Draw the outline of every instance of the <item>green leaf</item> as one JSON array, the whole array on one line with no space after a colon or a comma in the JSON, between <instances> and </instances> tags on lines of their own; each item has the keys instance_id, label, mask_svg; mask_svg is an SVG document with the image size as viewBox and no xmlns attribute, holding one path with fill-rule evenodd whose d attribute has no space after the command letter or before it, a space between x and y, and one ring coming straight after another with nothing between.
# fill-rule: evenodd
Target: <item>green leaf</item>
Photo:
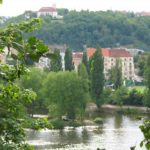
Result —
<instances>
[{"instance_id":1,"label":"green leaf","mask_svg":"<svg viewBox=\"0 0 150 150\"><path fill-rule=\"evenodd\" d=\"M57 59L57 58L56 54L50 53L51 54L46 54L47 57L51 59L55 59L53 60Z\"/></svg>"},{"instance_id":2,"label":"green leaf","mask_svg":"<svg viewBox=\"0 0 150 150\"><path fill-rule=\"evenodd\" d=\"M14 59L18 59L18 56L15 54L11 53L11 57Z\"/></svg>"}]
</instances>

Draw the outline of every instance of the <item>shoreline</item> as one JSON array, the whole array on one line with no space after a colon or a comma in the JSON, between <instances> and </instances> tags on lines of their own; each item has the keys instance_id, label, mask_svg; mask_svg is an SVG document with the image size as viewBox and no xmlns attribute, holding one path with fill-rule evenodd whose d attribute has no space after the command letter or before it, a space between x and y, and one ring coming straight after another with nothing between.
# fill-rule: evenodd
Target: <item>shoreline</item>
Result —
<instances>
[{"instance_id":1,"label":"shoreline","mask_svg":"<svg viewBox=\"0 0 150 150\"><path fill-rule=\"evenodd\" d=\"M122 106L107 104L103 104L105 105L102 105L100 109L105 112L113 112L111 113L117 112L132 113L139 113L146 114L150 114L150 108L146 107L133 106L127 105Z\"/></svg>"}]
</instances>

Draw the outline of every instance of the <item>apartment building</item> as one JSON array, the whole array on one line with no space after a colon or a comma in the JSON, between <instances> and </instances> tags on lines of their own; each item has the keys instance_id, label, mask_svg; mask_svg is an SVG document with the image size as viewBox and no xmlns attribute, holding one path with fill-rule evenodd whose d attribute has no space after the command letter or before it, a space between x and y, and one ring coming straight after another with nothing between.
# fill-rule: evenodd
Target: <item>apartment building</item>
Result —
<instances>
[{"instance_id":1,"label":"apartment building","mask_svg":"<svg viewBox=\"0 0 150 150\"><path fill-rule=\"evenodd\" d=\"M122 65L122 75L123 79L134 80L135 75L134 70L134 62L133 57L129 52L124 49L106 48L102 48L101 51L102 55L104 59L104 74L106 79L108 79L108 73L111 68L115 66L117 58L120 62L121 67ZM96 49L97 48L88 48L86 49L88 58L89 58L95 53Z\"/></svg>"}]
</instances>

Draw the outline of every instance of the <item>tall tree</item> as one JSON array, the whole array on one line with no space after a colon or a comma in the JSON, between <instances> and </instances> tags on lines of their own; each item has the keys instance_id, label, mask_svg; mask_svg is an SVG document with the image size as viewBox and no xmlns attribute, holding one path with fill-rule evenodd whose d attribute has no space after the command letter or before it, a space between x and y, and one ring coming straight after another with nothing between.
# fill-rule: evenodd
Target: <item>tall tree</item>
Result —
<instances>
[{"instance_id":1,"label":"tall tree","mask_svg":"<svg viewBox=\"0 0 150 150\"><path fill-rule=\"evenodd\" d=\"M122 70L121 63L119 59L117 59L116 62L115 66L110 69L109 72L109 78L114 85L114 88L117 89L122 85Z\"/></svg>"},{"instance_id":2,"label":"tall tree","mask_svg":"<svg viewBox=\"0 0 150 150\"><path fill-rule=\"evenodd\" d=\"M65 52L65 69L66 71L70 71L74 69L74 65L72 59L72 53L70 49L68 47Z\"/></svg>"},{"instance_id":3,"label":"tall tree","mask_svg":"<svg viewBox=\"0 0 150 150\"><path fill-rule=\"evenodd\" d=\"M62 69L62 63L61 59L60 50L59 49L55 49L54 54L56 55L56 59L51 60L50 63L50 70L56 72L63 70Z\"/></svg>"},{"instance_id":4,"label":"tall tree","mask_svg":"<svg viewBox=\"0 0 150 150\"><path fill-rule=\"evenodd\" d=\"M87 54L85 50L83 53L82 59L82 63L85 65L88 75L90 73L89 68L89 63L87 58Z\"/></svg>"},{"instance_id":5,"label":"tall tree","mask_svg":"<svg viewBox=\"0 0 150 150\"><path fill-rule=\"evenodd\" d=\"M98 47L92 58L91 63L91 68L90 72L91 70L90 76L91 74L91 91L92 97L95 101L98 107L100 106L101 102L100 100L102 92L103 92L104 81L103 66L103 60L101 52L101 49L99 48Z\"/></svg>"},{"instance_id":6,"label":"tall tree","mask_svg":"<svg viewBox=\"0 0 150 150\"><path fill-rule=\"evenodd\" d=\"M78 74L80 78L81 76L81 80L82 79L84 84L83 84L85 91L89 93L89 82L88 75L85 65L83 63L79 65L78 68Z\"/></svg>"},{"instance_id":7,"label":"tall tree","mask_svg":"<svg viewBox=\"0 0 150 150\"><path fill-rule=\"evenodd\" d=\"M147 92L145 96L145 105L149 107L150 107L150 53L147 58L147 62L146 63L144 71L145 69L144 73L145 81L145 83L147 87Z\"/></svg>"}]
</instances>

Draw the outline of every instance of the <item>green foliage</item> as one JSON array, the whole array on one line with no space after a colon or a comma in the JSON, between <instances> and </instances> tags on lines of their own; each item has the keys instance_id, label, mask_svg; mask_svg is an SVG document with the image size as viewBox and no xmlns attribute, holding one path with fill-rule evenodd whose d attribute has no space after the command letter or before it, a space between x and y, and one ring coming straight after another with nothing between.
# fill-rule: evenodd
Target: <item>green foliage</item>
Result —
<instances>
[{"instance_id":1,"label":"green foliage","mask_svg":"<svg viewBox=\"0 0 150 150\"><path fill-rule=\"evenodd\" d=\"M146 61L144 72L144 77L147 88L150 89L150 54L149 54Z\"/></svg>"},{"instance_id":2,"label":"green foliage","mask_svg":"<svg viewBox=\"0 0 150 150\"><path fill-rule=\"evenodd\" d=\"M23 126L25 128L32 128L30 129L38 130L47 128L48 129L52 129L53 127L51 123L49 122L47 118L41 118L35 119L31 118L28 118L24 121Z\"/></svg>"},{"instance_id":3,"label":"green foliage","mask_svg":"<svg viewBox=\"0 0 150 150\"><path fill-rule=\"evenodd\" d=\"M145 106L150 107L150 89L146 89L144 93L144 102Z\"/></svg>"},{"instance_id":4,"label":"green foliage","mask_svg":"<svg viewBox=\"0 0 150 150\"><path fill-rule=\"evenodd\" d=\"M111 103L112 98L111 100L112 93L112 89L110 88L105 88L104 87L103 92L101 96L101 99L102 103Z\"/></svg>"},{"instance_id":5,"label":"green foliage","mask_svg":"<svg viewBox=\"0 0 150 150\"><path fill-rule=\"evenodd\" d=\"M101 104L101 100L100 99L102 94L104 83L103 65L103 60L102 55L100 49L101 48L97 48L97 49L93 56L92 55L91 64L91 73L90 71L91 79L91 91L92 97L98 106L102 105Z\"/></svg>"},{"instance_id":6,"label":"green foliage","mask_svg":"<svg viewBox=\"0 0 150 150\"><path fill-rule=\"evenodd\" d=\"M43 90L44 93L47 98L47 105L56 105L55 109L57 109L56 111L60 114L57 114L60 119L62 115L68 115L66 116L70 119L75 119L76 117L77 112L78 114L79 109L83 109L85 108L87 92L86 88L83 86L85 85L83 81L76 73L72 72L60 72L56 73L49 73L44 83L45 87Z\"/></svg>"},{"instance_id":7,"label":"green foliage","mask_svg":"<svg viewBox=\"0 0 150 150\"><path fill-rule=\"evenodd\" d=\"M78 75L84 80L88 80L88 76L86 68L84 64L83 63L79 65L78 68Z\"/></svg>"},{"instance_id":8,"label":"green foliage","mask_svg":"<svg viewBox=\"0 0 150 150\"><path fill-rule=\"evenodd\" d=\"M45 77L46 79L46 74L43 70L36 68L30 68L30 72L26 75L22 76L18 82L19 86L22 87L29 89L31 89L36 92L37 95L36 100L37 101L33 101L29 104L26 104L27 109L28 113L32 114L37 113L43 113L47 111L47 109L44 103L45 97L43 92L42 91L43 84Z\"/></svg>"},{"instance_id":9,"label":"green foliage","mask_svg":"<svg viewBox=\"0 0 150 150\"><path fill-rule=\"evenodd\" d=\"M65 69L66 71L70 71L74 69L74 67L72 59L72 53L70 49L68 47L65 52L65 59L64 57L65 61Z\"/></svg>"},{"instance_id":10,"label":"green foliage","mask_svg":"<svg viewBox=\"0 0 150 150\"><path fill-rule=\"evenodd\" d=\"M19 87L15 82L18 78L19 80L22 75L28 74L28 70L25 66L27 58L29 59L38 60L43 54L45 52L48 50L48 47L44 45L44 43L34 37L29 37L29 38L25 40L23 36L24 32L31 32L41 25L41 21L38 19L32 19L32 20L18 24L11 24L6 28L0 31L0 51L3 52L4 48L7 48L9 57L11 56L14 61L15 59L15 63L12 66L7 64L0 64L0 77L1 81L0 90L0 147L3 149L8 149L13 150L20 149L31 149L33 148L27 146L24 141L25 141L25 135L21 122L20 118L24 117L24 107L27 103L31 103L36 98L36 94L32 90L26 89L23 87Z\"/></svg>"},{"instance_id":11,"label":"green foliage","mask_svg":"<svg viewBox=\"0 0 150 150\"><path fill-rule=\"evenodd\" d=\"M83 53L82 59L82 63L85 65L88 75L90 72L89 67L89 63L87 58L87 54L85 50Z\"/></svg>"},{"instance_id":12,"label":"green foliage","mask_svg":"<svg viewBox=\"0 0 150 150\"><path fill-rule=\"evenodd\" d=\"M63 129L65 125L63 120L57 119L53 120L51 120L52 126L53 124L53 129Z\"/></svg>"},{"instance_id":13,"label":"green foliage","mask_svg":"<svg viewBox=\"0 0 150 150\"><path fill-rule=\"evenodd\" d=\"M142 131L144 136L144 140L140 143L140 145L142 148L145 144L146 149L149 150L150 150L150 120L145 120L143 125L140 126L141 131Z\"/></svg>"},{"instance_id":14,"label":"green foliage","mask_svg":"<svg viewBox=\"0 0 150 150\"><path fill-rule=\"evenodd\" d=\"M102 124L103 123L103 119L99 117L98 117L94 119L94 122L97 124Z\"/></svg>"},{"instance_id":15,"label":"green foliage","mask_svg":"<svg viewBox=\"0 0 150 150\"><path fill-rule=\"evenodd\" d=\"M125 100L127 99L128 95L128 91L126 87L120 87L120 88L113 92L112 99L113 103L118 105L122 106Z\"/></svg>"},{"instance_id":16,"label":"green foliage","mask_svg":"<svg viewBox=\"0 0 150 150\"><path fill-rule=\"evenodd\" d=\"M150 53L147 58L146 65L145 66L144 77L146 85L148 89L146 93L145 102L145 103L149 108L150 106L150 98L149 100L150 92Z\"/></svg>"},{"instance_id":17,"label":"green foliage","mask_svg":"<svg viewBox=\"0 0 150 150\"><path fill-rule=\"evenodd\" d=\"M142 49L149 50L150 44L149 45L150 38L149 29L150 23L150 18L142 16L140 18L132 13L127 13L125 14L120 12L112 11L99 11L95 12L91 11L69 11L65 9L58 9L59 14L64 16L64 20L53 20L50 16L43 17L43 25L39 30L35 32L35 35L46 43L49 44L65 44L69 46L73 49L83 49L83 45L87 45L87 47L95 47L99 42L102 47L107 47L126 46L133 48L137 48ZM12 22L16 23L27 19L26 16L33 17L35 16L35 14L25 12L25 13L16 17L8 18L2 26L4 26Z\"/></svg>"},{"instance_id":18,"label":"green foliage","mask_svg":"<svg viewBox=\"0 0 150 150\"><path fill-rule=\"evenodd\" d=\"M132 89L132 90L128 92L128 98L123 102L125 105L129 105L142 106L144 102L143 103L144 99L144 93L142 93L136 90L137 89Z\"/></svg>"},{"instance_id":19,"label":"green foliage","mask_svg":"<svg viewBox=\"0 0 150 150\"><path fill-rule=\"evenodd\" d=\"M114 67L113 66L111 70L109 70L109 80L111 80L114 85L114 88L117 89L122 85L122 68L120 60L116 60L116 63Z\"/></svg>"},{"instance_id":20,"label":"green foliage","mask_svg":"<svg viewBox=\"0 0 150 150\"><path fill-rule=\"evenodd\" d=\"M62 71L62 63L60 54L60 50L59 49L55 49L54 54L55 54L57 58L50 61L50 70L55 72Z\"/></svg>"}]
</instances>

